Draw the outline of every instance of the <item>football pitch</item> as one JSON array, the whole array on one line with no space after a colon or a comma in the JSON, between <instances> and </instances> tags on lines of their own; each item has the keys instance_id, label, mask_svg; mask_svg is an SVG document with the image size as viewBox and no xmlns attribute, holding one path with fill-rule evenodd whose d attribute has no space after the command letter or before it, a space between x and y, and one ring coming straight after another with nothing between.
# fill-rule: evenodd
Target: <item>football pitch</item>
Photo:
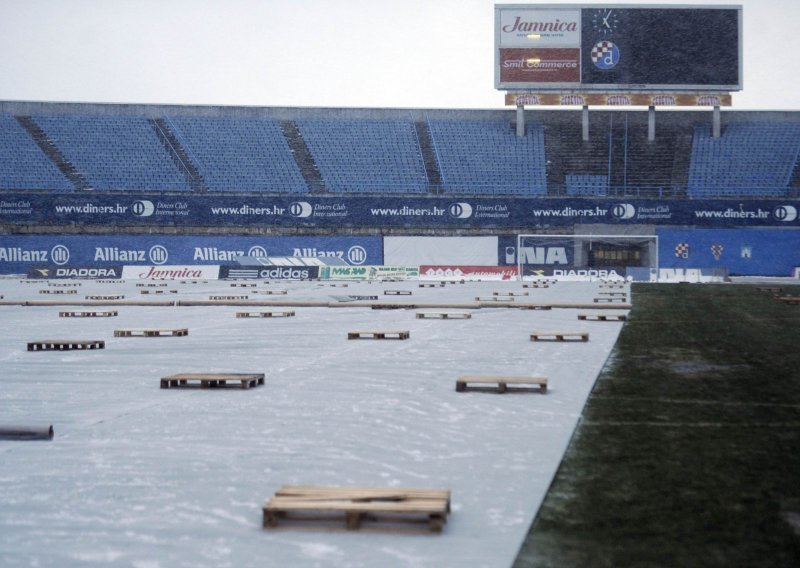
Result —
<instances>
[{"instance_id":1,"label":"football pitch","mask_svg":"<svg viewBox=\"0 0 800 568\"><path fill-rule=\"evenodd\" d=\"M561 466L514 566L800 566L800 352L798 348L800 307L782 303L753 285L633 285L633 309L606 368L599 376Z\"/></svg>"}]
</instances>

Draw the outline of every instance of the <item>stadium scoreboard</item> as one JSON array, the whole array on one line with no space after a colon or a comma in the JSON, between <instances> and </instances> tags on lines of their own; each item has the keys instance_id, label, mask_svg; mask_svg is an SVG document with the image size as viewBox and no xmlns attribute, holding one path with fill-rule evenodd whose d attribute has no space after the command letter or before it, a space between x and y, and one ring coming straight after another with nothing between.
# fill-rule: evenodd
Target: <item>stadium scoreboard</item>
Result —
<instances>
[{"instance_id":1,"label":"stadium scoreboard","mask_svg":"<svg viewBox=\"0 0 800 568\"><path fill-rule=\"evenodd\" d=\"M727 93L742 89L742 6L637 5L507 4L495 6L495 88L518 93L582 93L590 96L594 93L673 93L676 98L686 93Z\"/></svg>"}]
</instances>

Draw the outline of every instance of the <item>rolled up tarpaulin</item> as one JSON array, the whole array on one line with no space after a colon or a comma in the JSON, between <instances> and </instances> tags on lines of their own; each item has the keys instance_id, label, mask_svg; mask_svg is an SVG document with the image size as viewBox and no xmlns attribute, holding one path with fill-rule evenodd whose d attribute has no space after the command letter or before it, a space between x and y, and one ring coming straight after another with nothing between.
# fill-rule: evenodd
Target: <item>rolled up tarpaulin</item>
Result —
<instances>
[{"instance_id":1,"label":"rolled up tarpaulin","mask_svg":"<svg viewBox=\"0 0 800 568\"><path fill-rule=\"evenodd\" d=\"M30 440L52 440L54 436L54 430L52 425L44 426L34 426L4 425L0 424L0 440L17 440L21 441Z\"/></svg>"}]
</instances>

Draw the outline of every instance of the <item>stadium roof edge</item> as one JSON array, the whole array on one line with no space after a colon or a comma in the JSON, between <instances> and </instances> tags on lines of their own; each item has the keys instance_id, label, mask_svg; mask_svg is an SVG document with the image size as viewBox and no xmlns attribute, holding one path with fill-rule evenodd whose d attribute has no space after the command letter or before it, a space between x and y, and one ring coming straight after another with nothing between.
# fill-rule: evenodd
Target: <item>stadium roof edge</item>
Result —
<instances>
[{"instance_id":1,"label":"stadium roof edge","mask_svg":"<svg viewBox=\"0 0 800 568\"><path fill-rule=\"evenodd\" d=\"M512 106L493 109L354 107L302 107L235 105L194 105L139 103L23 101L19 100L0 100L0 113L19 115L54 114L114 115L119 116L128 115L151 118L167 115L177 116L182 115L252 118L271 118L280 120L348 118L353 119L385 118L408 119L440 118L461 119L501 119L513 121L515 110ZM800 110L760 110L727 108L722 111L723 115L742 117L756 114L760 120L800 118ZM525 113L534 114L539 113L575 115L581 107L538 107L528 106ZM692 113L706 113L710 110L685 107L658 107L658 114L675 113L685 115ZM646 113L648 109L637 107L592 107L595 112L617 112Z\"/></svg>"}]
</instances>

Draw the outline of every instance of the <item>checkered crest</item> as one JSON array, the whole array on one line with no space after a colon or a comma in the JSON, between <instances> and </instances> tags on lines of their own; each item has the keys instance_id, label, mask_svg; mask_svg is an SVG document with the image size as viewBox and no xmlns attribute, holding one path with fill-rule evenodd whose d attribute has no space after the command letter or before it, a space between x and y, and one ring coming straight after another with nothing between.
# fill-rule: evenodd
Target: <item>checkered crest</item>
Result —
<instances>
[{"instance_id":1,"label":"checkered crest","mask_svg":"<svg viewBox=\"0 0 800 568\"><path fill-rule=\"evenodd\" d=\"M679 243L674 250L676 257L684 259L688 259L689 255L689 247L688 243Z\"/></svg>"},{"instance_id":2,"label":"checkered crest","mask_svg":"<svg viewBox=\"0 0 800 568\"><path fill-rule=\"evenodd\" d=\"M611 51L614 45L611 41L601 41L592 48L591 53L591 58L594 63L596 63L604 57L605 55Z\"/></svg>"},{"instance_id":3,"label":"checkered crest","mask_svg":"<svg viewBox=\"0 0 800 568\"><path fill-rule=\"evenodd\" d=\"M711 251L713 256L714 256L715 260L719 261L723 252L724 248L724 246L720 244L713 244L710 248Z\"/></svg>"}]
</instances>

